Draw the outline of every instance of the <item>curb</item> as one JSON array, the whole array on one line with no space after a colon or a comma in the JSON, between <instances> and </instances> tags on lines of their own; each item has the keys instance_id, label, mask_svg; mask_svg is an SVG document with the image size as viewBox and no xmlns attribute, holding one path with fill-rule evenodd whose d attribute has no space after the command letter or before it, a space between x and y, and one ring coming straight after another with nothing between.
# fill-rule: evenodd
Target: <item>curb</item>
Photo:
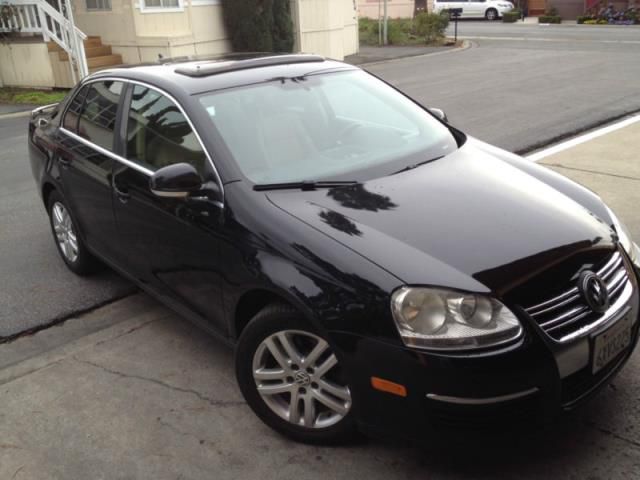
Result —
<instances>
[{"instance_id":1,"label":"curb","mask_svg":"<svg viewBox=\"0 0 640 480\"><path fill-rule=\"evenodd\" d=\"M27 117L31 115L31 110L27 110L23 111L4 114L0 114L0 120L5 119L16 118Z\"/></svg>"},{"instance_id":2,"label":"curb","mask_svg":"<svg viewBox=\"0 0 640 480\"><path fill-rule=\"evenodd\" d=\"M540 151L554 146L560 143L589 132L601 127L605 127L608 125L618 121L633 117L640 114L640 108L634 110L625 112L600 120L596 121L584 126L568 132L560 134L556 136L546 140L526 146L514 151L515 154L526 157L532 156Z\"/></svg>"},{"instance_id":3,"label":"curb","mask_svg":"<svg viewBox=\"0 0 640 480\"><path fill-rule=\"evenodd\" d=\"M462 38L463 41L461 46L448 49L444 51L436 52L431 52L422 54L402 56L385 60L380 60L371 62L363 63L354 66L358 67L365 68L371 65L377 65L390 63L405 60L411 58L419 58L423 57L443 55L447 54L454 53L468 49L474 46L473 42Z\"/></svg>"}]
</instances>

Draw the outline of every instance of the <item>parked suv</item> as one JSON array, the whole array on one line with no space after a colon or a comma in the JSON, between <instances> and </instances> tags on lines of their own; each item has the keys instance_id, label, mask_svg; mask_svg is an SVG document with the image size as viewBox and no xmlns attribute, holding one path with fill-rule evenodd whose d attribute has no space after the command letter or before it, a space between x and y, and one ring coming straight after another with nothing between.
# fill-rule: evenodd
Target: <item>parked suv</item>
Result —
<instances>
[{"instance_id":1,"label":"parked suv","mask_svg":"<svg viewBox=\"0 0 640 480\"><path fill-rule=\"evenodd\" d=\"M516 424L577 406L611 379L627 361L638 340L638 249L623 225L597 195L546 168L468 136L447 122L442 111L427 109L371 74L349 65L307 54L178 61L98 72L82 80L61 104L35 111L29 126L30 163L60 257L73 272L85 275L104 262L191 321L235 347L236 378L248 405L269 426L302 441L338 441L351 436L356 429L420 436L438 429L493 429L497 423Z\"/></svg>"},{"instance_id":2,"label":"parked suv","mask_svg":"<svg viewBox=\"0 0 640 480\"><path fill-rule=\"evenodd\" d=\"M503 13L510 11L514 8L514 4L508 1L500 0L434 0L434 12L439 13L454 8L462 8L461 18L485 18L488 20L496 20L502 17Z\"/></svg>"}]
</instances>

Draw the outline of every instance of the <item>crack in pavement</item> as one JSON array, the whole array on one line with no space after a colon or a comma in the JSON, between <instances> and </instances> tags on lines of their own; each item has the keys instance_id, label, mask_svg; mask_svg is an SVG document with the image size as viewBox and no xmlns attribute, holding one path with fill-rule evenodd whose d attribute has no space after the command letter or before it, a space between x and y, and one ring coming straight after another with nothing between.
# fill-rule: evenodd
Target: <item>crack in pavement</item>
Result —
<instances>
[{"instance_id":1,"label":"crack in pavement","mask_svg":"<svg viewBox=\"0 0 640 480\"><path fill-rule=\"evenodd\" d=\"M189 432L185 432L179 429L173 425L163 420L162 417L157 417L157 422L162 426L181 436L193 438L193 439L197 440L200 445L207 445L213 447L217 446L215 442L210 440L202 439L194 433Z\"/></svg>"},{"instance_id":2,"label":"crack in pavement","mask_svg":"<svg viewBox=\"0 0 640 480\"><path fill-rule=\"evenodd\" d=\"M117 336L101 340L95 343L94 347L100 345L116 340L135 332L143 328L156 321L162 320L171 316L172 315L168 314L167 315L151 319L141 324L131 328L122 333L117 335Z\"/></svg>"},{"instance_id":3,"label":"crack in pavement","mask_svg":"<svg viewBox=\"0 0 640 480\"><path fill-rule=\"evenodd\" d=\"M566 166L562 164L556 163L546 163L542 162L539 164L549 167L555 167L562 168L575 171L579 171L587 173L591 173L601 175L608 176L636 181L640 180L640 178L631 176L622 175L611 173L593 170L575 167Z\"/></svg>"},{"instance_id":4,"label":"crack in pavement","mask_svg":"<svg viewBox=\"0 0 640 480\"><path fill-rule=\"evenodd\" d=\"M598 426L594 421L585 420L584 423L587 426L608 436L611 436L637 448L640 448L640 442L630 439L629 439L603 427Z\"/></svg>"},{"instance_id":5,"label":"crack in pavement","mask_svg":"<svg viewBox=\"0 0 640 480\"><path fill-rule=\"evenodd\" d=\"M109 368L94 362L73 356L72 358L79 363L83 363L102 370L113 375L123 378L135 379L152 383L178 392L190 394L214 407L230 407L246 405L246 402L242 401L235 401L215 400L195 390L175 386L157 379L133 374L129 374L115 370Z\"/></svg>"},{"instance_id":6,"label":"crack in pavement","mask_svg":"<svg viewBox=\"0 0 640 480\"><path fill-rule=\"evenodd\" d=\"M43 366L33 369L27 371L18 375L15 375L4 380L0 382L0 386L7 384L24 377L40 371L60 363L63 359L58 360L54 361Z\"/></svg>"}]
</instances>

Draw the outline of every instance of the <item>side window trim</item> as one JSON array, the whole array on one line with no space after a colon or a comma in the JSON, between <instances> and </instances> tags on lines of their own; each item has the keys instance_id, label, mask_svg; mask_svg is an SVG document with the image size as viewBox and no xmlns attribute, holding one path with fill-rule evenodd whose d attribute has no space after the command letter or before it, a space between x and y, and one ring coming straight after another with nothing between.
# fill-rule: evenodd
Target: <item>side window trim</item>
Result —
<instances>
[{"instance_id":1,"label":"side window trim","mask_svg":"<svg viewBox=\"0 0 640 480\"><path fill-rule=\"evenodd\" d=\"M155 86L139 81L125 78L113 77L99 77L101 78L90 79L81 84L80 89L89 84L102 81L118 81L124 83L123 88L127 90L121 96L121 102L123 102L125 96L130 96L129 92L133 90L133 85L140 85L154 90L163 95L177 107L187 121L206 157L211 167L216 178L216 182L220 188L223 201L219 204L223 209L225 196L224 189L224 185L217 169L198 131L195 127L189 116L178 101L171 95L167 92ZM154 172L125 158L119 154L107 150L99 146L60 126L59 128L66 134L90 147L95 148L100 152L148 176L152 176ZM128 117L128 104L121 103L122 108L119 112L119 115ZM120 137L120 133L122 129L127 127L127 120L121 119L120 131L114 130L115 136ZM69 105L67 105L64 112L65 116ZM118 140L124 142L123 137ZM119 152L123 152L120 148Z\"/></svg>"}]
</instances>

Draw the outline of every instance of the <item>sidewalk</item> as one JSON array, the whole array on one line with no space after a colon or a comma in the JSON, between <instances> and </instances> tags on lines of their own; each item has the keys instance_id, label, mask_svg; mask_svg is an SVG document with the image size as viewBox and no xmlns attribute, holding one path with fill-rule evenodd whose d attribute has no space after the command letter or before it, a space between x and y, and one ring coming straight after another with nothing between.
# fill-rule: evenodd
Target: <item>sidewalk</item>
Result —
<instances>
[{"instance_id":1,"label":"sidewalk","mask_svg":"<svg viewBox=\"0 0 640 480\"><path fill-rule=\"evenodd\" d=\"M39 106L38 105L22 104L8 104L0 103L0 117L6 115L13 114L21 112L29 112Z\"/></svg>"},{"instance_id":2,"label":"sidewalk","mask_svg":"<svg viewBox=\"0 0 640 480\"><path fill-rule=\"evenodd\" d=\"M640 356L637 352L614 383L580 411L562 421L547 439L513 441L513 445L479 445L476 452L449 452L427 450L399 442L370 440L356 445L332 448L302 445L288 441L262 424L245 404L235 382L232 351L144 295L137 294L51 328L0 346L0 479L60 479L69 480L102 479L293 479L297 480L427 478L591 478L624 479L638 476L640 461L640 430L636 428L640 387ZM636 238L640 238L640 218L636 212L640 199L640 167L637 153L640 149L640 123L631 126L548 157L541 162L597 191L625 220Z\"/></svg>"},{"instance_id":3,"label":"sidewalk","mask_svg":"<svg viewBox=\"0 0 640 480\"><path fill-rule=\"evenodd\" d=\"M418 46L384 46L382 47L361 45L357 54L346 56L344 62L354 65L358 65L415 56L448 51L457 47L452 46L440 47Z\"/></svg>"}]
</instances>

